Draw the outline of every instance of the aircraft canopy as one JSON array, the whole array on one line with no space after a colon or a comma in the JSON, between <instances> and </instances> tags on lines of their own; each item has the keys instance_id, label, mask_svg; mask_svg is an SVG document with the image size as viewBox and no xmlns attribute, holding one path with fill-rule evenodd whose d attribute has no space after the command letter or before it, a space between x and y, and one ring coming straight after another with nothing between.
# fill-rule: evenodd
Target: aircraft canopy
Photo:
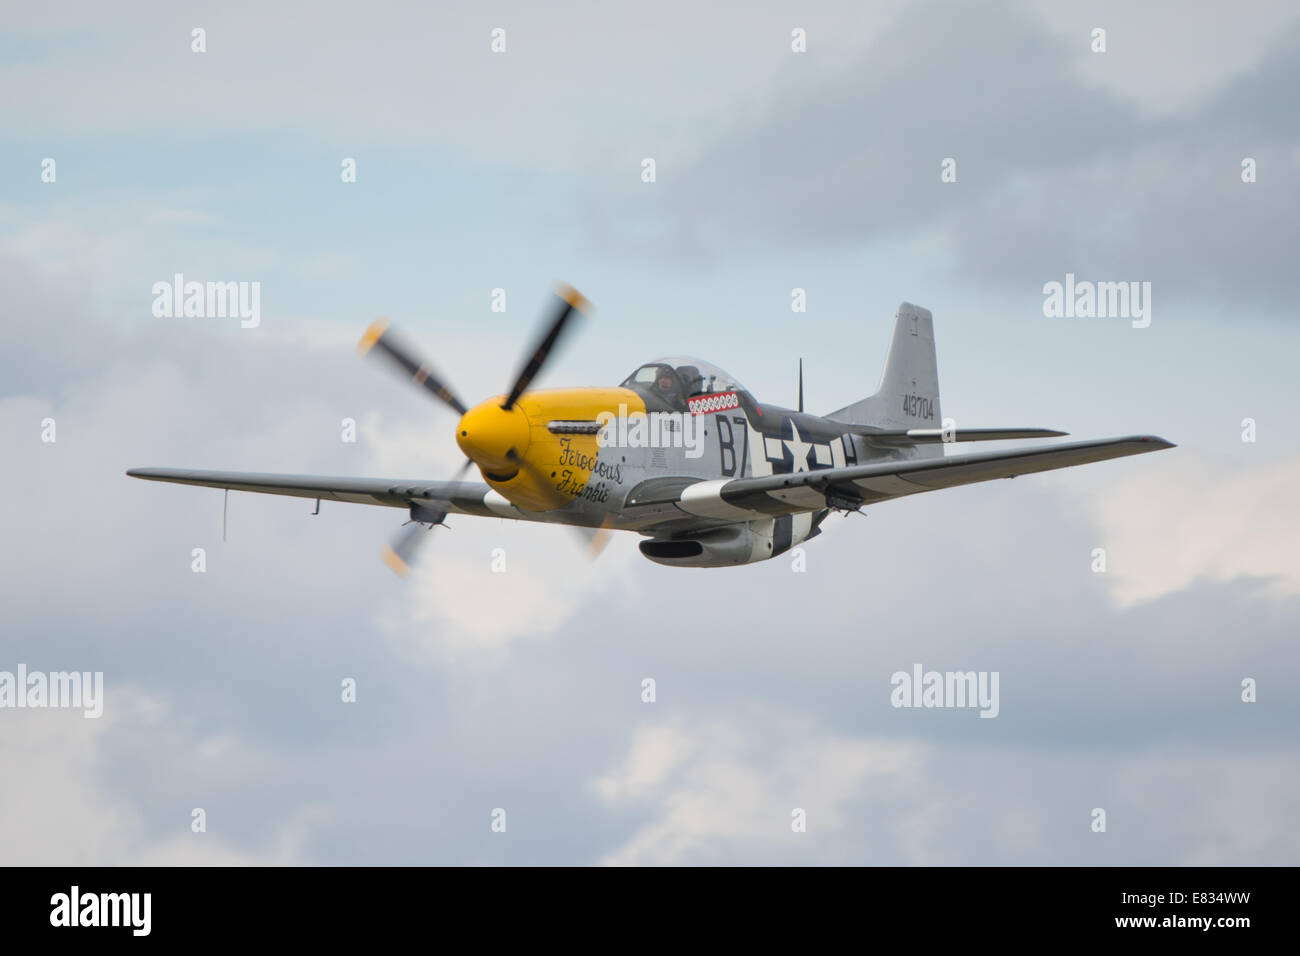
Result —
<instances>
[{"instance_id":1,"label":"aircraft canopy","mask_svg":"<svg viewBox=\"0 0 1300 956\"><path fill-rule=\"evenodd\" d=\"M624 387L632 388L642 393L654 390L659 392L673 404L692 396L745 389L732 375L709 362L691 356L668 356L643 364L620 384ZM660 383L665 372L672 379L671 383ZM664 391L664 384L670 384L669 390Z\"/></svg>"}]
</instances>

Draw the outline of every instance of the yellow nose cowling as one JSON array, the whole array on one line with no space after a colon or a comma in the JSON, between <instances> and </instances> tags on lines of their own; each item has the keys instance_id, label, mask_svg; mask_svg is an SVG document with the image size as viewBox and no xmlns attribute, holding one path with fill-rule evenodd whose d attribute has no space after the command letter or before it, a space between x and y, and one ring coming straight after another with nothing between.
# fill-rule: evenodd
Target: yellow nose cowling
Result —
<instances>
[{"instance_id":1,"label":"yellow nose cowling","mask_svg":"<svg viewBox=\"0 0 1300 956\"><path fill-rule=\"evenodd\" d=\"M503 478L514 474L518 469L518 464L510 458L510 453L523 457L526 452L530 441L531 423L518 404L509 410L503 409L499 398L481 404L467 411L457 426L457 442L462 451L486 473Z\"/></svg>"}]
</instances>

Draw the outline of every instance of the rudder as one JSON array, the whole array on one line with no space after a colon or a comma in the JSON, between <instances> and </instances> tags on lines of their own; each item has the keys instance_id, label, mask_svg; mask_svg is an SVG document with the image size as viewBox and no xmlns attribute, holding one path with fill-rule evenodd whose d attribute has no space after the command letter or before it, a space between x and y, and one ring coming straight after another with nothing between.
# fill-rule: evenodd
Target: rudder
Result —
<instances>
[{"instance_id":1,"label":"rudder","mask_svg":"<svg viewBox=\"0 0 1300 956\"><path fill-rule=\"evenodd\" d=\"M886 429L941 428L942 424L932 312L904 301L896 312L896 322L880 385L875 394L829 414L828 418L854 424L875 426Z\"/></svg>"}]
</instances>

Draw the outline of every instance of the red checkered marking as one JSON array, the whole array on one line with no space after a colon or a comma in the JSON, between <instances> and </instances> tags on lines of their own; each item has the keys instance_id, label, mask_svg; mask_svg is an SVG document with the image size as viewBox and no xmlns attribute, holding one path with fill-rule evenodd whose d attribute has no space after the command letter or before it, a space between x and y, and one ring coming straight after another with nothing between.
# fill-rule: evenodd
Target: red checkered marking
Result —
<instances>
[{"instance_id":1,"label":"red checkered marking","mask_svg":"<svg viewBox=\"0 0 1300 956\"><path fill-rule=\"evenodd\" d=\"M736 391L730 391L695 397L688 400L688 406L691 413L695 415L704 414L738 408L740 404Z\"/></svg>"}]
</instances>

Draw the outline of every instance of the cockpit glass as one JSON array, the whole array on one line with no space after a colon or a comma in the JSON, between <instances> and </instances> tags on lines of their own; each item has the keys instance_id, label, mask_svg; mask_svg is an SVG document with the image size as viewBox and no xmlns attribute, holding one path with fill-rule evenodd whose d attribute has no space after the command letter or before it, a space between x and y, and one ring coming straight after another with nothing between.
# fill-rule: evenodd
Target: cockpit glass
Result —
<instances>
[{"instance_id":1,"label":"cockpit glass","mask_svg":"<svg viewBox=\"0 0 1300 956\"><path fill-rule=\"evenodd\" d=\"M668 356L641 366L621 383L624 387L655 387L666 393L675 392L685 397L737 390L743 390L743 386L733 377L713 364L703 360L686 356Z\"/></svg>"}]
</instances>

